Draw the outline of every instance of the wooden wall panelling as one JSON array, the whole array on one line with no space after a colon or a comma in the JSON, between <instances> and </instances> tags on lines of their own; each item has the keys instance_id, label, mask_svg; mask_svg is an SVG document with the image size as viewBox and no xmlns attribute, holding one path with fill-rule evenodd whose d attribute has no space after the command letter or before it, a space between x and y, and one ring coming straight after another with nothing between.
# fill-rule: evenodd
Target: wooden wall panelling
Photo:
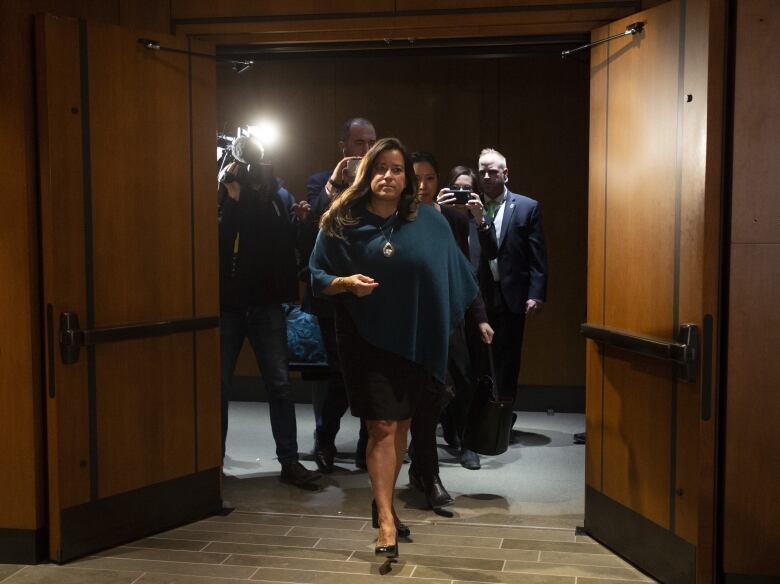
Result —
<instances>
[{"instance_id":1,"label":"wooden wall panelling","mask_svg":"<svg viewBox=\"0 0 780 584\"><path fill-rule=\"evenodd\" d=\"M607 117L608 93L608 43L592 47L590 61L589 167L588 196L587 313L587 323L604 324L604 293L606 206ZM587 434L586 449L586 484L600 491L603 489L602 475L603 427L603 359L600 347L592 341L586 343L586 430ZM603 27L594 31L591 37L592 42L609 36L609 27Z\"/></svg>"},{"instance_id":2,"label":"wooden wall panelling","mask_svg":"<svg viewBox=\"0 0 780 584\"><path fill-rule=\"evenodd\" d=\"M314 17L287 20L273 19L227 21L174 22L176 33L206 38L218 44L243 43L334 42L397 39L405 43L408 38L465 38L577 33L585 33L596 27L634 12L624 7L598 7L578 10L562 10L557 12L543 9L514 12L487 12L476 15L451 14L409 15L374 17L366 16L326 19Z\"/></svg>"},{"instance_id":3,"label":"wooden wall panelling","mask_svg":"<svg viewBox=\"0 0 780 584\"><path fill-rule=\"evenodd\" d=\"M607 247L605 325L666 338L673 338L675 235L675 201L677 189L677 139L679 3L671 2L646 14L647 34L637 37L610 42L608 150L606 224ZM671 368L666 364L634 359L635 367L611 350L605 357L604 420L604 493L662 526L669 527L672 427L672 395ZM622 31L627 23L622 21L609 26L612 33Z\"/></svg>"},{"instance_id":4,"label":"wooden wall panelling","mask_svg":"<svg viewBox=\"0 0 780 584\"><path fill-rule=\"evenodd\" d=\"M0 270L6 277L0 289L0 326L5 333L0 340L0 444L0 473L17 480L4 480L0 486L0 501L14 501L12 505L0 505L0 528L34 530L42 526L44 519L44 507L41 495L44 486L42 416L40 392L42 373L40 366L42 353L37 333L40 329L37 226L35 183L34 144L28 140L33 114L33 66L28 48L32 45L31 27L22 7L16 2L0 11L0 47L5 91L0 93L0 130L4 138L0 144L0 176L4 191L0 216Z\"/></svg>"},{"instance_id":5,"label":"wooden wall panelling","mask_svg":"<svg viewBox=\"0 0 780 584\"><path fill-rule=\"evenodd\" d=\"M291 3L284 0L266 0L262 4L248 0L229 0L219 3L215 3L202 0L171 0L171 12L173 20L184 20L226 18L242 19L293 16L305 16L372 14L385 17L390 15L407 13L461 11L479 14L484 8L492 11L503 9L509 12L516 10L527 10L529 6L545 6L552 11L559 5L566 10L587 8L591 5L604 6L603 0L571 0L567 2L560 0L521 0L498 2L487 0L425 0L420 2L416 0L330 0L326 3L313 1ZM640 0L614 0L610 3L617 8L638 10Z\"/></svg>"},{"instance_id":6,"label":"wooden wall panelling","mask_svg":"<svg viewBox=\"0 0 780 584\"><path fill-rule=\"evenodd\" d=\"M206 316L219 314L219 286L218 227L215 201L214 148L214 138L216 127L216 66L213 60L193 56L190 61L192 90L191 126L192 130L193 171L194 286L193 315ZM196 332L195 345L197 350L195 354L197 403L197 471L220 466L222 461L221 442L221 410L219 360L219 335L218 330ZM213 53L215 47L193 42L191 50L203 53Z\"/></svg>"},{"instance_id":7,"label":"wooden wall panelling","mask_svg":"<svg viewBox=\"0 0 780 584\"><path fill-rule=\"evenodd\" d=\"M765 245L736 243L732 245L731 260L727 386L725 422L726 428L723 524L723 570L730 574L776 576L780 575L780 531L776 528L780 521L780 507L777 496L777 487L780 483L780 450L776 446L777 422L780 418L780 399L777 392L780 375L780 362L777 358L777 348L780 344L780 312L777 301L777 291L780 287L780 244Z\"/></svg>"},{"instance_id":8,"label":"wooden wall panelling","mask_svg":"<svg viewBox=\"0 0 780 584\"><path fill-rule=\"evenodd\" d=\"M225 0L219 3L215 3L208 0L171 0L171 12L173 20L182 19L237 18L264 16L307 15L367 13L387 13L395 10L395 0L329 0L325 2L314 0L300 0L292 3L287 0L265 0L261 3L251 0Z\"/></svg>"},{"instance_id":9,"label":"wooden wall panelling","mask_svg":"<svg viewBox=\"0 0 780 584\"><path fill-rule=\"evenodd\" d=\"M588 101L589 69L587 62L576 59L562 60L558 54L500 60L499 67L501 100L498 111L501 150L508 160L510 190L539 200L549 257L548 298L543 311L527 321L525 334L520 383L534 385L583 386L585 376L584 343L578 327L586 319L586 268L588 184Z\"/></svg>"},{"instance_id":10,"label":"wooden wall panelling","mask_svg":"<svg viewBox=\"0 0 780 584\"><path fill-rule=\"evenodd\" d=\"M150 30L168 34L172 31L171 14L171 0L152 1L148 0L116 0L118 4L118 25L137 30Z\"/></svg>"},{"instance_id":11,"label":"wooden wall panelling","mask_svg":"<svg viewBox=\"0 0 780 584\"><path fill-rule=\"evenodd\" d=\"M725 413L725 471L723 491L723 569L727 574L778 577L780 565L776 551L780 546L780 536L776 526L780 520L780 508L776 494L780 478L780 455L774 445L774 430L780 417L780 402L777 391L780 381L777 348L780 344L780 313L777 302L777 291L780 287L780 212L777 193L780 186L780 174L777 169L778 131L780 124L776 98L780 85L771 64L778 54L769 37L779 31L777 3L765 0L743 0L737 4L736 27L732 178L732 212L727 363Z\"/></svg>"},{"instance_id":12,"label":"wooden wall panelling","mask_svg":"<svg viewBox=\"0 0 780 584\"><path fill-rule=\"evenodd\" d=\"M771 0L747 0L738 3L737 21L734 132L733 139L734 159L733 196L732 206L733 216L732 241L742 243L780 243L780 199L777 188L780 183L780 166L777 162L778 157L777 137L780 133L780 116L768 112L775 112L780 94L780 78L775 67L780 61L780 47L772 41L780 31L777 3Z\"/></svg>"}]
</instances>

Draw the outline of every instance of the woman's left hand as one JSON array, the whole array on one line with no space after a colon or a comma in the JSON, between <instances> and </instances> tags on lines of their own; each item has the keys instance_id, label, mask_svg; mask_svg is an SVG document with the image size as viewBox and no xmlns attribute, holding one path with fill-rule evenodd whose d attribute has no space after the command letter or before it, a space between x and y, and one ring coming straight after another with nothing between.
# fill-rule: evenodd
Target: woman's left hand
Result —
<instances>
[{"instance_id":1,"label":"woman's left hand","mask_svg":"<svg viewBox=\"0 0 780 584\"><path fill-rule=\"evenodd\" d=\"M479 323L478 328L479 328L482 341L486 344L491 344L494 336L494 331L488 322Z\"/></svg>"},{"instance_id":2,"label":"woman's left hand","mask_svg":"<svg viewBox=\"0 0 780 584\"><path fill-rule=\"evenodd\" d=\"M466 207L472 215L477 223L477 224L481 224L484 219L484 207L480 197L477 193L472 192L470 195L470 199L466 205Z\"/></svg>"}]
</instances>

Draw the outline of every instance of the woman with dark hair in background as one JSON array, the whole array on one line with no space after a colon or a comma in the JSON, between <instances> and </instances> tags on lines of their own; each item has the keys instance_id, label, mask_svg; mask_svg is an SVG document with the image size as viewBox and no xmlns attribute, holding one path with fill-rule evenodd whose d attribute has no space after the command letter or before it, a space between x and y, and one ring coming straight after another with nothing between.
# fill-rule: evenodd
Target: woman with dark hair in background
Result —
<instances>
[{"instance_id":1,"label":"woman with dark hair in background","mask_svg":"<svg viewBox=\"0 0 780 584\"><path fill-rule=\"evenodd\" d=\"M466 327L460 326L453 331L450 338L447 382L453 391L453 399L442 413L440 403L426 411L421 409L413 419L411 429L412 433L411 464L409 471L410 483L424 492L428 506L435 509L451 503L452 499L439 478L435 431L440 411L446 440L453 446L460 448L465 422L460 416L452 416L452 421L449 425L450 409L458 412L467 411L473 395L473 380L466 337ZM484 250L497 249L495 232L484 220L483 206L478 196L470 188L466 204L439 206L435 201L437 197L445 201L454 200L453 189L467 190L461 185L455 185L456 180L466 167L456 167L459 175L451 176L447 187L439 191L438 166L435 156L426 152L414 152L412 156L421 202L437 208L448 221L454 237L464 256L469 257L469 235L473 229ZM493 331L489 324L482 296L478 295L466 314L467 326L472 335L479 336L483 342L488 344L492 341Z\"/></svg>"},{"instance_id":2,"label":"woman with dark hair in background","mask_svg":"<svg viewBox=\"0 0 780 584\"><path fill-rule=\"evenodd\" d=\"M447 347L450 331L462 321L466 310L478 293L472 269L455 244L446 221L429 206L418 207L415 176L409 154L397 138L382 139L362 158L354 184L335 200L321 219L321 230L309 262L314 293L334 296L338 346L352 414L365 418L369 433L367 463L375 504L371 513L379 530L374 553L391 557L398 556L398 536L409 535L409 529L398 520L393 508L393 492L406 447L406 437L414 410L424 393L435 391L434 379L443 384L446 372Z\"/></svg>"},{"instance_id":3,"label":"woman with dark hair in background","mask_svg":"<svg viewBox=\"0 0 780 584\"><path fill-rule=\"evenodd\" d=\"M463 253L470 257L469 237L478 237L481 249L489 260L498 257L498 248L496 234L492 222L485 221L483 204L477 192L478 178L474 170L466 166L456 166L450 171L447 181L447 186L439 192L436 198L437 203L453 228L453 232ZM479 456L464 445L463 440L471 406L476 379L470 356L474 354L481 342L488 344L492 343L493 331L491 327L489 337L481 327L478 336L471 326L467 334L454 335L450 350L450 372L454 381L455 392L454 399L448 403L442 415L442 424L446 441L452 446L460 449L460 465L470 470L478 470L480 466ZM452 191L469 190L468 203L464 205L458 203ZM487 314L484 304L479 294L481 308L484 312L482 316L487 322ZM471 217L463 211L464 207L471 213Z\"/></svg>"}]
</instances>

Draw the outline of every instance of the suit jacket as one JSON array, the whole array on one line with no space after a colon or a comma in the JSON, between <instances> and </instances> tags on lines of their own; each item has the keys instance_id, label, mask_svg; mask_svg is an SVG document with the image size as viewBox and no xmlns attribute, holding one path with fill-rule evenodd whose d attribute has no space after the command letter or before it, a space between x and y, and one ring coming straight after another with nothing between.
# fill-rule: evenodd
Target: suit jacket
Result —
<instances>
[{"instance_id":1,"label":"suit jacket","mask_svg":"<svg viewBox=\"0 0 780 584\"><path fill-rule=\"evenodd\" d=\"M503 214L501 229L501 233L497 234L498 244L498 266L499 278L498 282L494 281L489 264L489 259L482 249L471 246L471 260L477 270L481 290L486 299L494 298L497 284L510 312L519 313L525 312L525 304L528 299L546 300L547 277L547 255L540 210L538 202L528 197L507 191L506 201L502 210Z\"/></svg>"}]
</instances>

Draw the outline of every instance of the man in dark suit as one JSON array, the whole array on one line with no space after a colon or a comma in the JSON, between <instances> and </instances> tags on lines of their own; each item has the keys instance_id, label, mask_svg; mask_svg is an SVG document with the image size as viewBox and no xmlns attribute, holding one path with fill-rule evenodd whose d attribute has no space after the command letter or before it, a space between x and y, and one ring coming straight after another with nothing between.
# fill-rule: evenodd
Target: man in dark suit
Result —
<instances>
[{"instance_id":1,"label":"man in dark suit","mask_svg":"<svg viewBox=\"0 0 780 584\"><path fill-rule=\"evenodd\" d=\"M348 408L347 397L340 366L336 342L334 318L330 300L313 298L308 285L302 309L317 316L326 352L329 370L326 391L315 394L313 401L315 417L315 434L314 459L321 472L332 473L336 452L335 439L340 427L340 420ZM352 118L343 123L338 145L343 157L332 171L320 171L307 179L307 200L311 206L311 246L316 236L319 218L328 208L332 200L350 185L353 179L353 165L363 157L376 141L376 134L373 124L365 118ZM361 419L361 428L356 450L355 463L358 468L366 468L365 458L368 435ZM304 270L301 277L308 283L309 278L308 271Z\"/></svg>"},{"instance_id":2,"label":"man in dark suit","mask_svg":"<svg viewBox=\"0 0 780 584\"><path fill-rule=\"evenodd\" d=\"M501 395L514 399L516 395L525 320L541 308L546 298L547 274L547 257L540 210L538 202L528 197L510 192L507 187L509 171L505 157L494 149L484 149L480 154L478 165L480 188L488 220L493 223L498 241L498 258L489 261L474 244L470 248L472 261L477 269L480 288L487 307L489 321L495 332L492 345L496 369L496 383Z\"/></svg>"}]
</instances>

